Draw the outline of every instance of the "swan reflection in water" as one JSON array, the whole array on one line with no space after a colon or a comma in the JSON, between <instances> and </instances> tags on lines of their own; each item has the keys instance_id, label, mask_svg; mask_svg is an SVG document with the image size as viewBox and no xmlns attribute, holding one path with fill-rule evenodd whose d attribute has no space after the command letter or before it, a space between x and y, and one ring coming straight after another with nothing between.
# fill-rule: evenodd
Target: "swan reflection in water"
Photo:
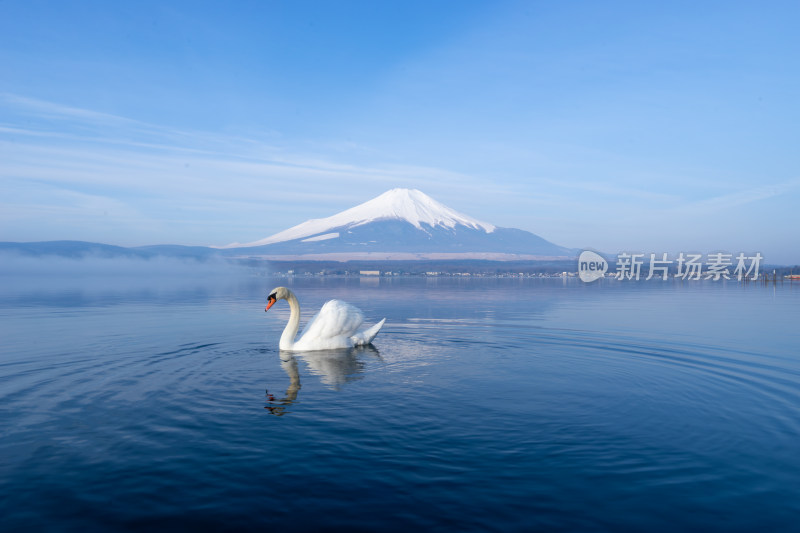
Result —
<instances>
[{"instance_id":1,"label":"swan reflection in water","mask_svg":"<svg viewBox=\"0 0 800 533\"><path fill-rule=\"evenodd\" d=\"M280 351L280 365L289 377L290 383L283 398L270 394L267 388L268 405L264 408L269 410L272 415L281 416L287 412L287 408L296 401L301 387L298 359L302 359L311 373L319 376L322 383L335 390L339 390L345 383L363 378L363 370L366 364L362 357L368 355L382 361L380 353L372 344L356 348L332 350L322 350L311 352L302 352Z\"/></svg>"}]
</instances>

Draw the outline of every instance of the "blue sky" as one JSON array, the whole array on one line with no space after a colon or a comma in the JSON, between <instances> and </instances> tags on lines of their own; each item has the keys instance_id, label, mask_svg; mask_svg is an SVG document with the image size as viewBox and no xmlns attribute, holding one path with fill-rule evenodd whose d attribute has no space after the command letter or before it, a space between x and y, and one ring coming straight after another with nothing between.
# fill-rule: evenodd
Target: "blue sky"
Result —
<instances>
[{"instance_id":1,"label":"blue sky","mask_svg":"<svg viewBox=\"0 0 800 533\"><path fill-rule=\"evenodd\" d=\"M395 187L416 187L453 208L496 225L527 229L563 246L650 252L762 252L767 262L800 263L800 117L799 4L795 2L343 2L48 2L5 0L0 9L0 240L25 241L72 239L127 245L162 243L218 245L258 240L310 218L329 216Z\"/></svg>"}]
</instances>

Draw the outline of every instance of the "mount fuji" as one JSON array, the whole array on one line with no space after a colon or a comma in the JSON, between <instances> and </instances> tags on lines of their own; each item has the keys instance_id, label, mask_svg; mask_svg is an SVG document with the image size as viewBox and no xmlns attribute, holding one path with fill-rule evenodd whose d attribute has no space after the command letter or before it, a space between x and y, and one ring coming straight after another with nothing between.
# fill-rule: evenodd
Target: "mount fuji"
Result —
<instances>
[{"instance_id":1,"label":"mount fuji","mask_svg":"<svg viewBox=\"0 0 800 533\"><path fill-rule=\"evenodd\" d=\"M312 219L263 239L245 244L236 243L223 247L223 254L231 256L243 256L279 259L326 259L343 260L364 258L379 259L479 259L502 260L527 259L562 259L575 257L576 250L558 246L532 233L518 229L497 227L453 210L418 190L396 188L366 202L326 218Z\"/></svg>"}]
</instances>

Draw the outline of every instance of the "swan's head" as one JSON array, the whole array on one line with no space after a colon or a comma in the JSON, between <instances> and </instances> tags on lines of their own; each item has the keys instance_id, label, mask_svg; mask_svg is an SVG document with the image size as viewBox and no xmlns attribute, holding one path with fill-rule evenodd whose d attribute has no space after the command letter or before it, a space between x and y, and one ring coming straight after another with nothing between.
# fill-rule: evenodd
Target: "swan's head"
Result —
<instances>
[{"instance_id":1,"label":"swan's head","mask_svg":"<svg viewBox=\"0 0 800 533\"><path fill-rule=\"evenodd\" d=\"M269 310L277 301L283 299L287 299L290 292L287 288L283 287L277 287L271 291L268 297L267 301L267 305L265 309L265 312Z\"/></svg>"}]
</instances>

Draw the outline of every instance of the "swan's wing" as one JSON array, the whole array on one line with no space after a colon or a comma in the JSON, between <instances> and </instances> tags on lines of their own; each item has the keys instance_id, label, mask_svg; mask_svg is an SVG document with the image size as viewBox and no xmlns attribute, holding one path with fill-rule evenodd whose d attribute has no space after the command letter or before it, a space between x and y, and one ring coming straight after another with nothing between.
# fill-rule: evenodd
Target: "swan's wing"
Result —
<instances>
[{"instance_id":1,"label":"swan's wing","mask_svg":"<svg viewBox=\"0 0 800 533\"><path fill-rule=\"evenodd\" d=\"M307 324L298 343L309 344L315 344L319 342L338 337L348 338L355 333L364 321L364 317L359 309L345 302L338 300L331 300L326 302L317 314Z\"/></svg>"},{"instance_id":2,"label":"swan's wing","mask_svg":"<svg viewBox=\"0 0 800 533\"><path fill-rule=\"evenodd\" d=\"M354 346L364 346L370 344L382 327L386 319L384 318L379 322L371 327L365 330L359 332L355 334L351 337L351 341L353 342Z\"/></svg>"}]
</instances>

